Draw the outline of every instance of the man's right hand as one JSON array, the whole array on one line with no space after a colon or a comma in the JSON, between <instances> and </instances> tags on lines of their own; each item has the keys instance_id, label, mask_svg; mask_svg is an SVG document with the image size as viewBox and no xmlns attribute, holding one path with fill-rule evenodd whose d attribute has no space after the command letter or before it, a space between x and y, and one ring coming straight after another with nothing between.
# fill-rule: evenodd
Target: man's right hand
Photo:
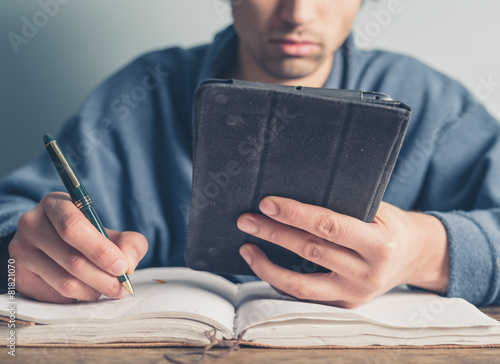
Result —
<instances>
[{"instance_id":1,"label":"man's right hand","mask_svg":"<svg viewBox=\"0 0 500 364\"><path fill-rule=\"evenodd\" d=\"M22 294L40 301L59 303L70 303L76 300L95 301L103 294L111 298L120 299L126 297L128 294L116 277L125 273L132 274L139 261L143 258L147 251L148 245L144 235L134 232L119 232L107 229L111 241L101 234L73 204L68 194L60 192L55 192L46 195L36 207L22 216L18 223L18 229L9 246L9 256L16 261L16 289Z\"/></svg>"}]
</instances>

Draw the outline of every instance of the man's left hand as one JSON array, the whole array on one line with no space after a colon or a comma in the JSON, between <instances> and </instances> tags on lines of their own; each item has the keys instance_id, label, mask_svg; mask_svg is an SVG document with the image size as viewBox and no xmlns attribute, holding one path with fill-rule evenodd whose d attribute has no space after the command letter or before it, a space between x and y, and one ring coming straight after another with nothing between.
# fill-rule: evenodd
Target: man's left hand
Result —
<instances>
[{"instance_id":1,"label":"man's left hand","mask_svg":"<svg viewBox=\"0 0 500 364\"><path fill-rule=\"evenodd\" d=\"M272 196L264 198L259 206L264 216L252 213L242 214L237 222L240 230L283 247L310 261L328 269L329 273L314 273L304 274L286 269L272 263L256 245L246 244L240 248L240 253L258 277L280 290L296 298L349 308L357 307L401 284L407 284L442 293L447 291L449 272L449 260L446 230L436 217L421 213L404 211L392 205L382 202L373 223L366 223L352 217L334 212L325 208L301 203L290 199Z\"/></svg>"}]
</instances>

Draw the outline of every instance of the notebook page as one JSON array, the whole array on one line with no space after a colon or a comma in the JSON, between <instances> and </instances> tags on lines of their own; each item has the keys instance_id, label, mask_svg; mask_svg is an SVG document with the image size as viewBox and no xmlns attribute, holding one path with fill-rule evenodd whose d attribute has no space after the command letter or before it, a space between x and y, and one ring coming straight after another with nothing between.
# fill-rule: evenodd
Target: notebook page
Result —
<instances>
[{"instance_id":1,"label":"notebook page","mask_svg":"<svg viewBox=\"0 0 500 364\"><path fill-rule=\"evenodd\" d=\"M50 344L83 345L109 343L140 343L163 342L177 342L191 344L209 344L210 340L205 333L212 332L213 328L199 321L174 318L160 319L143 319L131 322L114 321L99 325L97 329L95 323L82 322L75 324L36 325L25 327L17 331L17 343L22 345L39 344ZM216 339L229 338L232 336L223 335L221 331L217 331ZM8 338L9 332L0 328L0 333Z\"/></svg>"},{"instance_id":2,"label":"notebook page","mask_svg":"<svg viewBox=\"0 0 500 364\"><path fill-rule=\"evenodd\" d=\"M276 322L296 319L329 320L334 321L355 320L382 326L401 328L450 328L488 326L500 328L500 323L479 311L476 307L464 300L455 298L446 298L430 293L399 288L396 288L389 292L356 309L346 309L288 299L284 300L279 297L270 286L262 282L245 283L245 291L240 298L241 303L237 310L237 318L235 322L236 332L238 333L247 328L266 322Z\"/></svg>"},{"instance_id":3,"label":"notebook page","mask_svg":"<svg viewBox=\"0 0 500 364\"><path fill-rule=\"evenodd\" d=\"M229 335L233 330L234 308L233 303L237 290L237 286L221 277L209 273L193 271L187 268L152 268L137 271L130 277L135 290L135 297L128 297L122 300L114 300L104 297L96 302L77 302L73 304L58 304L44 303L24 298L20 294L16 294L16 318L39 323L64 323L69 320L73 323L83 322L88 323L94 322L125 321L150 317L182 317L196 319L210 324L219 328ZM0 300L0 315L9 316L9 305L13 304L6 295L1 295Z\"/></svg>"}]
</instances>

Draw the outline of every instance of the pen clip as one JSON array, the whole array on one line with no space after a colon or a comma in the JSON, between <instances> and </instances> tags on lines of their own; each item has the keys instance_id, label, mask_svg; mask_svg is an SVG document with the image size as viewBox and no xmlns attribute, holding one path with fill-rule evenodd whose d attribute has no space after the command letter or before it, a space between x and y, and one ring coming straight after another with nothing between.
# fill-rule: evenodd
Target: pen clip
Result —
<instances>
[{"instance_id":1,"label":"pen clip","mask_svg":"<svg viewBox=\"0 0 500 364\"><path fill-rule=\"evenodd\" d=\"M74 187L76 188L80 187L80 183L66 159L55 140L52 141L47 144L50 145L53 149L58 159Z\"/></svg>"}]
</instances>

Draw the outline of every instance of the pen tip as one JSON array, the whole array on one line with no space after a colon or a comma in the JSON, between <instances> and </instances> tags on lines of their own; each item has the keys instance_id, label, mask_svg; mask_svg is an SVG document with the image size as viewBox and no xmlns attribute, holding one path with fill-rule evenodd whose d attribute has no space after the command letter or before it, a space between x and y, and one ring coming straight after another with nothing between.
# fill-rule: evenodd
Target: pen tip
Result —
<instances>
[{"instance_id":1,"label":"pen tip","mask_svg":"<svg viewBox=\"0 0 500 364\"><path fill-rule=\"evenodd\" d=\"M130 280L127 279L126 281L122 282L122 284L129 294L135 297L134 290L131 284Z\"/></svg>"},{"instance_id":2,"label":"pen tip","mask_svg":"<svg viewBox=\"0 0 500 364\"><path fill-rule=\"evenodd\" d=\"M47 144L54 140L55 140L53 136L51 134L47 133L45 135L44 133L43 140L44 138L44 143Z\"/></svg>"}]
</instances>

